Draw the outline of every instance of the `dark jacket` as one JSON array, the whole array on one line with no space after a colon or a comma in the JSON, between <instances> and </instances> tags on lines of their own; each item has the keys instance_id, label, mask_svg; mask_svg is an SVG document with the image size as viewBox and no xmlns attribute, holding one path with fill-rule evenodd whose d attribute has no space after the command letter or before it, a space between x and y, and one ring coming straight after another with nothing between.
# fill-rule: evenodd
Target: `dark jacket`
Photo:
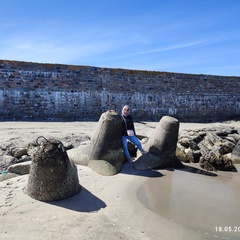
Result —
<instances>
[{"instance_id":1,"label":"dark jacket","mask_svg":"<svg viewBox=\"0 0 240 240\"><path fill-rule=\"evenodd\" d=\"M128 134L127 135L127 130L133 130L135 135L136 135L134 126L133 119L131 116L132 115L125 116L121 114L122 122L122 136L127 136Z\"/></svg>"}]
</instances>

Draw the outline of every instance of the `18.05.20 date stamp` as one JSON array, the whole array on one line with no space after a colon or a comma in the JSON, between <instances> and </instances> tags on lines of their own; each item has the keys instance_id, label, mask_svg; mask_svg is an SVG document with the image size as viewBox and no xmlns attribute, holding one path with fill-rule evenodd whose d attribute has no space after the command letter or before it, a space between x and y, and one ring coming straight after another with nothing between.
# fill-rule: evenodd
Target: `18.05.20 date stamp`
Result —
<instances>
[{"instance_id":1,"label":"18.05.20 date stamp","mask_svg":"<svg viewBox=\"0 0 240 240\"><path fill-rule=\"evenodd\" d=\"M217 226L219 227L215 227L215 231L218 232L239 232L240 234L240 226L232 226L234 227L228 226L223 226L225 227L221 226Z\"/></svg>"}]
</instances>

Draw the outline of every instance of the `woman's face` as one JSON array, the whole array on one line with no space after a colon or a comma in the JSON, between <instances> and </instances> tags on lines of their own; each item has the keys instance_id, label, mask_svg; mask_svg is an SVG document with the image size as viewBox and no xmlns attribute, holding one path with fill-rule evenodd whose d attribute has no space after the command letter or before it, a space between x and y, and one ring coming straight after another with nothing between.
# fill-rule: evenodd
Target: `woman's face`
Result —
<instances>
[{"instance_id":1,"label":"woman's face","mask_svg":"<svg viewBox=\"0 0 240 240\"><path fill-rule=\"evenodd\" d=\"M123 111L126 116L129 112L129 108L128 107L124 107L123 110Z\"/></svg>"}]
</instances>

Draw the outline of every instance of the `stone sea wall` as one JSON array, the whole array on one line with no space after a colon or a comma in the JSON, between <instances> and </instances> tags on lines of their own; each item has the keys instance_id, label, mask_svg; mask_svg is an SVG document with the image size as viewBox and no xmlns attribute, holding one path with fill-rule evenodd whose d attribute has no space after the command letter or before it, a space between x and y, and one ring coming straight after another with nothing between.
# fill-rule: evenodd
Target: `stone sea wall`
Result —
<instances>
[{"instance_id":1,"label":"stone sea wall","mask_svg":"<svg viewBox=\"0 0 240 240\"><path fill-rule=\"evenodd\" d=\"M48 121L52 120L61 121L70 121L87 120L96 121L104 111L108 110L111 104L115 104L118 112L126 104L130 105L135 120L150 121L159 121L163 115L173 116L181 121L202 122L206 122L232 119L236 119L240 117L240 77L206 75L134 70L105 68L86 66L79 66L55 64L49 64L0 60L0 120L31 120Z\"/></svg>"}]
</instances>

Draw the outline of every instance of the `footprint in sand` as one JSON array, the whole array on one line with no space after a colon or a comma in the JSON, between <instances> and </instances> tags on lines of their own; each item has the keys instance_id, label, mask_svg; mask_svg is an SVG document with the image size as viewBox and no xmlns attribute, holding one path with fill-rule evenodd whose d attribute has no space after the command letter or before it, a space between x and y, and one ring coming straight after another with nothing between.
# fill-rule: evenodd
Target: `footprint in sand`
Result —
<instances>
[{"instance_id":1,"label":"footprint in sand","mask_svg":"<svg viewBox=\"0 0 240 240\"><path fill-rule=\"evenodd\" d=\"M5 202L5 204L3 205L7 206L11 206L13 203L13 201L12 201L14 197L15 193L14 195L13 190L10 190L6 197Z\"/></svg>"},{"instance_id":2,"label":"footprint in sand","mask_svg":"<svg viewBox=\"0 0 240 240\"><path fill-rule=\"evenodd\" d=\"M14 184L12 183L14 182L10 181L5 184L8 186Z\"/></svg>"},{"instance_id":3,"label":"footprint in sand","mask_svg":"<svg viewBox=\"0 0 240 240\"><path fill-rule=\"evenodd\" d=\"M6 197L4 203L4 205L2 205L8 207L13 205L13 199L15 195L13 188L17 188L17 186L13 186L14 182L12 181L10 181L6 183L5 191Z\"/></svg>"},{"instance_id":4,"label":"footprint in sand","mask_svg":"<svg viewBox=\"0 0 240 240\"><path fill-rule=\"evenodd\" d=\"M8 207L11 206L12 206L13 202L6 200L4 206Z\"/></svg>"}]
</instances>

